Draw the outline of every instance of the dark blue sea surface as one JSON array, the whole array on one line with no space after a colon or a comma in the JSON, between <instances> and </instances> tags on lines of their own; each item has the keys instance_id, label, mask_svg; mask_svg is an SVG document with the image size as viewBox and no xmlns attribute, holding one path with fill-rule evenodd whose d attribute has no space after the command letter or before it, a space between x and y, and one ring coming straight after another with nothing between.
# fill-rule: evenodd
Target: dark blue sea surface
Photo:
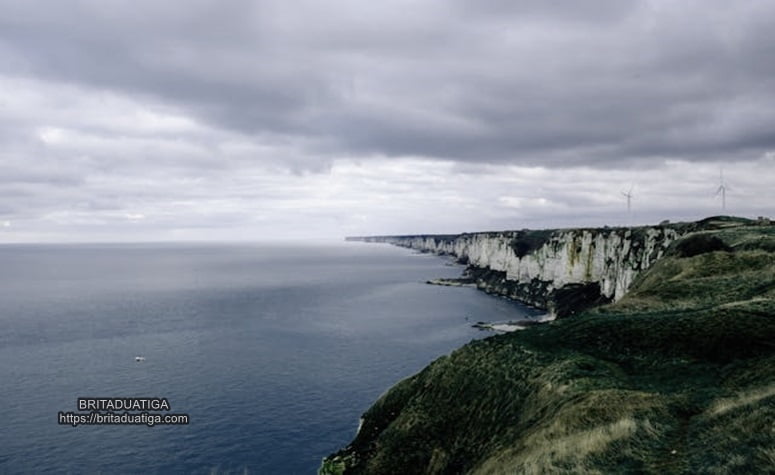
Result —
<instances>
[{"instance_id":1,"label":"dark blue sea surface","mask_svg":"<svg viewBox=\"0 0 775 475\"><path fill-rule=\"evenodd\" d=\"M424 285L428 278L459 276L461 268L444 259L386 245L347 243L326 245L6 245L0 246L0 473L141 473L249 473L272 474L315 473L323 456L347 444L354 435L360 415L390 386L472 339L488 336L469 326L475 320L506 320L537 314L523 306L470 289ZM173 413L189 414L189 426L82 425L77 427L58 424L58 412L77 411L77 397L167 397Z\"/></svg>"}]
</instances>

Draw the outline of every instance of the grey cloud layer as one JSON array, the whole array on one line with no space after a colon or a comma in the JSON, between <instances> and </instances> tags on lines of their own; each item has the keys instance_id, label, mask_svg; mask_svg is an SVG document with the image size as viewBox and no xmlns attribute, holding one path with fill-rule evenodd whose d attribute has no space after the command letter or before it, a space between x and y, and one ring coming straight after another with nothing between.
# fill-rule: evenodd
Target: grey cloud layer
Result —
<instances>
[{"instance_id":1,"label":"grey cloud layer","mask_svg":"<svg viewBox=\"0 0 775 475\"><path fill-rule=\"evenodd\" d=\"M295 166L314 167L331 156L413 156L469 162L503 162L551 166L580 165L628 167L670 159L703 160L752 160L775 147L775 61L775 4L768 2L663 1L519 2L263 2L198 0L189 2L0 2L0 72L8 76L25 76L150 98L217 128L275 143L293 143L304 150Z\"/></svg>"},{"instance_id":2,"label":"grey cloud layer","mask_svg":"<svg viewBox=\"0 0 775 475\"><path fill-rule=\"evenodd\" d=\"M775 146L775 2L589 0L581 2L428 0L352 1L24 1L0 0L0 241L246 239L403 233L608 224L699 218L724 211L715 193L722 164L729 184L726 212L750 215L772 214ZM620 191L634 185L633 216L628 214Z\"/></svg>"}]
</instances>

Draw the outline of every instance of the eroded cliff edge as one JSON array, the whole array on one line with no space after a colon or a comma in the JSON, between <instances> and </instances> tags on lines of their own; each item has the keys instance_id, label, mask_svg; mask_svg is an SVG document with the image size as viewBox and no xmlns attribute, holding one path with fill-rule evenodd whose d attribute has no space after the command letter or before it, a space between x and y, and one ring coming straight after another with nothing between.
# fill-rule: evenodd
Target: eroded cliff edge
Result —
<instances>
[{"instance_id":1,"label":"eroded cliff edge","mask_svg":"<svg viewBox=\"0 0 775 475\"><path fill-rule=\"evenodd\" d=\"M419 373L396 384L363 414L361 427L352 443L324 460L320 473L770 473L775 465L775 247L775 225L724 218L701 221L664 251L664 255L636 278L625 295L616 302L590 309L575 316L515 332L475 341L446 356L442 356Z\"/></svg>"},{"instance_id":2,"label":"eroded cliff edge","mask_svg":"<svg viewBox=\"0 0 775 475\"><path fill-rule=\"evenodd\" d=\"M497 232L465 233L458 235L422 235L349 237L348 240L388 243L421 251L454 256L462 263L468 264L467 274L476 281L477 287L487 292L502 295L541 308L548 309L559 317L565 317L593 305L621 299L625 294L638 274L647 269L662 256L671 244L682 236L709 224L703 222L668 224L628 228L607 228L505 231Z\"/></svg>"}]
</instances>

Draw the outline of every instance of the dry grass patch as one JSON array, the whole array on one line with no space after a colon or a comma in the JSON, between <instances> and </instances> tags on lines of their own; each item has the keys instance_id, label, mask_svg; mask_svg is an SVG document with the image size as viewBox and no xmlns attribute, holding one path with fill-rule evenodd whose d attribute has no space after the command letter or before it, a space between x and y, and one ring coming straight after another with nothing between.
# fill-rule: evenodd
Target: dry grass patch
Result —
<instances>
[{"instance_id":1,"label":"dry grass patch","mask_svg":"<svg viewBox=\"0 0 775 475\"><path fill-rule=\"evenodd\" d=\"M708 410L708 414L716 416L724 414L730 411L735 410L744 406L755 404L764 399L775 396L775 383L767 386L750 391L742 392L735 396L730 398L725 398L717 400Z\"/></svg>"}]
</instances>

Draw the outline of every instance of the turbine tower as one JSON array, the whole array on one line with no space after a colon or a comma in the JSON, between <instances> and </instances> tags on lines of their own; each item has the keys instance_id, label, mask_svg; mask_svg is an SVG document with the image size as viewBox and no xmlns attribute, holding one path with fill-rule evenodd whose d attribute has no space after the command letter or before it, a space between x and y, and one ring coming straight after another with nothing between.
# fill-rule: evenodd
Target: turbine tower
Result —
<instances>
[{"instance_id":1,"label":"turbine tower","mask_svg":"<svg viewBox=\"0 0 775 475\"><path fill-rule=\"evenodd\" d=\"M628 192L621 191L622 195L626 197L627 199L627 208L629 214L631 211L631 200L633 196L632 192L634 184L633 186L632 184Z\"/></svg>"},{"instance_id":2,"label":"turbine tower","mask_svg":"<svg viewBox=\"0 0 775 475\"><path fill-rule=\"evenodd\" d=\"M720 171L720 184L717 190L715 195L717 196L721 193L722 201L722 211L726 211L726 192L727 188L724 181L723 172L723 168Z\"/></svg>"}]
</instances>

